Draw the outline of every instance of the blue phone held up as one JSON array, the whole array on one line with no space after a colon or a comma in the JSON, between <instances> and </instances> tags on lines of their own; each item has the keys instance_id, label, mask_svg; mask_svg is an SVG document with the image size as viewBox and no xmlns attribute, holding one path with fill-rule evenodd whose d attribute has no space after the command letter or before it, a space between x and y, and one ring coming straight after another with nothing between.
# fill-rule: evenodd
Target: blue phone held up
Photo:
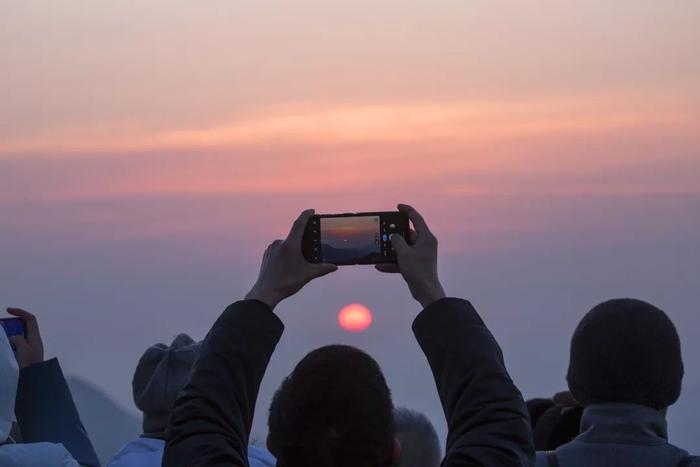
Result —
<instances>
[{"instance_id":1,"label":"blue phone held up","mask_svg":"<svg viewBox=\"0 0 700 467\"><path fill-rule=\"evenodd\" d=\"M8 338L15 336L26 336L26 328L24 320L20 318L2 318L0 321Z\"/></svg>"}]
</instances>

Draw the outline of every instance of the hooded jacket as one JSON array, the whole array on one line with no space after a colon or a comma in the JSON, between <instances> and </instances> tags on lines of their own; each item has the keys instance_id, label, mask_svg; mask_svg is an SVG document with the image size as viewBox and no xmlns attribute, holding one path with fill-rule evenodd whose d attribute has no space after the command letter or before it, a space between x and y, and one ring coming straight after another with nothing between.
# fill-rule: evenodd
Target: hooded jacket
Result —
<instances>
[{"instance_id":1,"label":"hooded jacket","mask_svg":"<svg viewBox=\"0 0 700 467\"><path fill-rule=\"evenodd\" d=\"M572 441L559 447L555 452L559 467L585 467L594 465L598 467L676 467L688 458L687 452L670 444L667 439L667 424L661 413L651 408L632 404L614 404L593 404L586 407L581 420L581 434ZM554 462L548 461L546 453L537 452L536 467L549 467ZM687 465L691 467L700 467L700 458L695 458Z\"/></svg>"},{"instance_id":2,"label":"hooded jacket","mask_svg":"<svg viewBox=\"0 0 700 467\"><path fill-rule=\"evenodd\" d=\"M83 427L57 360L53 359L19 370L14 353L4 331L0 330L0 467L77 467L81 465L88 467L99 467L99 461ZM15 414L23 436L24 444L15 444L9 434Z\"/></svg>"},{"instance_id":3,"label":"hooded jacket","mask_svg":"<svg viewBox=\"0 0 700 467\"><path fill-rule=\"evenodd\" d=\"M60 444L46 442L23 444L15 444L10 436L14 415L15 401L19 379L19 369L12 349L4 331L0 330L0 444L0 465L10 467L47 467L51 466L72 467L78 467L77 463L64 447Z\"/></svg>"}]
</instances>

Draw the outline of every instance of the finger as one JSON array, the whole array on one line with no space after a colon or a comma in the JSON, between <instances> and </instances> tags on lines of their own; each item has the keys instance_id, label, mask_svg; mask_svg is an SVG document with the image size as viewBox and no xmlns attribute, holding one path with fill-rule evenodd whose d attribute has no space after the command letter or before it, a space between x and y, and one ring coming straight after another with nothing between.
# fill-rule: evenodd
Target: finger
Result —
<instances>
[{"instance_id":1,"label":"finger","mask_svg":"<svg viewBox=\"0 0 700 467\"><path fill-rule=\"evenodd\" d=\"M10 341L12 346L15 351L15 358L17 362L20 369L22 369L32 364L34 359L32 359L32 355L36 349L32 348L25 338L21 336L11 336Z\"/></svg>"},{"instance_id":2,"label":"finger","mask_svg":"<svg viewBox=\"0 0 700 467\"><path fill-rule=\"evenodd\" d=\"M397 206L399 211L405 213L409 218L415 227L417 235L416 240L422 237L426 237L432 234L427 224L422 216L416 209L409 205L405 204L400 204Z\"/></svg>"},{"instance_id":3,"label":"finger","mask_svg":"<svg viewBox=\"0 0 700 467\"><path fill-rule=\"evenodd\" d=\"M567 407L574 407L579 405L573 396L569 391L563 391L555 394L552 399L555 403Z\"/></svg>"},{"instance_id":4,"label":"finger","mask_svg":"<svg viewBox=\"0 0 700 467\"><path fill-rule=\"evenodd\" d=\"M406 253L410 248L403 237L398 234L392 234L390 238L392 244L392 248L396 251L397 255L400 257Z\"/></svg>"},{"instance_id":5,"label":"finger","mask_svg":"<svg viewBox=\"0 0 700 467\"><path fill-rule=\"evenodd\" d=\"M301 243L304 233L309 221L315 212L313 209L307 209L301 213L301 214L294 223L287 238L287 240L295 244L301 245Z\"/></svg>"},{"instance_id":6,"label":"finger","mask_svg":"<svg viewBox=\"0 0 700 467\"><path fill-rule=\"evenodd\" d=\"M260 265L259 274L261 274L264 269L269 257L272 246L273 245L268 245L264 251Z\"/></svg>"},{"instance_id":7,"label":"finger","mask_svg":"<svg viewBox=\"0 0 700 467\"><path fill-rule=\"evenodd\" d=\"M274 241L266 248L264 256L266 257L270 255L270 254L281 246L284 242L285 241L279 239Z\"/></svg>"},{"instance_id":8,"label":"finger","mask_svg":"<svg viewBox=\"0 0 700 467\"><path fill-rule=\"evenodd\" d=\"M338 266L334 264L326 263L321 263L313 266L315 273L315 277L321 277L336 271L338 270Z\"/></svg>"},{"instance_id":9,"label":"finger","mask_svg":"<svg viewBox=\"0 0 700 467\"><path fill-rule=\"evenodd\" d=\"M31 319L36 319L34 315L31 313L25 310L20 308L8 307L7 312L12 315L15 316L19 317L27 321Z\"/></svg>"},{"instance_id":10,"label":"finger","mask_svg":"<svg viewBox=\"0 0 700 467\"><path fill-rule=\"evenodd\" d=\"M389 263L385 264L379 264L375 265L375 269L380 272L385 273L398 273L400 272L397 264L394 264Z\"/></svg>"},{"instance_id":11,"label":"finger","mask_svg":"<svg viewBox=\"0 0 700 467\"><path fill-rule=\"evenodd\" d=\"M273 241L265 250L263 256L263 264L267 261L269 257L272 253L274 251L278 248L283 244L283 240L277 240Z\"/></svg>"},{"instance_id":12,"label":"finger","mask_svg":"<svg viewBox=\"0 0 700 467\"><path fill-rule=\"evenodd\" d=\"M408 243L411 245L415 244L415 243L417 240L418 235L416 231L413 229L409 229L408 236Z\"/></svg>"},{"instance_id":13,"label":"finger","mask_svg":"<svg viewBox=\"0 0 700 467\"><path fill-rule=\"evenodd\" d=\"M33 314L25 310L18 308L13 308L7 308L7 312L12 315L22 318L24 320L26 328L26 338L33 345L43 345L42 343L37 320Z\"/></svg>"}]
</instances>

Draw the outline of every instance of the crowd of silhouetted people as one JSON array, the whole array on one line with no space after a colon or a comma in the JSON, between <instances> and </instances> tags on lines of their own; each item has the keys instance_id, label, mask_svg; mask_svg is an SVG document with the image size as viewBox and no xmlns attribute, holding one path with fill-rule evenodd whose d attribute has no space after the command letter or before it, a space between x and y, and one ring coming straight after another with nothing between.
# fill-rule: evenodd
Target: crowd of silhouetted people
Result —
<instances>
[{"instance_id":1,"label":"crowd of silhouetted people","mask_svg":"<svg viewBox=\"0 0 700 467\"><path fill-rule=\"evenodd\" d=\"M300 361L274 394L268 413L268 435L264 446L251 446L249 438L259 386L284 327L274 311L278 304L316 278L335 272L337 265L307 263L301 251L302 236L313 211L305 211L294 223L287 238L272 242L265 252L257 281L244 299L234 302L220 315L203 341L196 342L186 334L179 334L170 345L157 344L147 349L136 365L132 383L134 403L142 413L142 435L128 442L108 463L109 467L201 466L256 467L496 467L523 466L548 467L700 467L700 459L668 442L666 410L679 399L684 372L679 335L665 312L641 300L627 298L604 301L585 314L572 335L567 376L568 390L550 398L525 401L506 369L498 343L469 301L447 296L437 274L438 242L421 215L411 206L398 205L415 227L408 239L395 235L390 239L398 257L398 266L378 266L379 271L400 274L422 309L413 322L413 332L431 368L448 427L445 452L432 423L420 412L393 406L390 390L378 363L364 351L347 345L330 345L313 350ZM26 311L10 307L7 312L25 321L26 335L8 337L0 331L0 467L100 466L56 358L46 361L36 317Z\"/></svg>"}]
</instances>

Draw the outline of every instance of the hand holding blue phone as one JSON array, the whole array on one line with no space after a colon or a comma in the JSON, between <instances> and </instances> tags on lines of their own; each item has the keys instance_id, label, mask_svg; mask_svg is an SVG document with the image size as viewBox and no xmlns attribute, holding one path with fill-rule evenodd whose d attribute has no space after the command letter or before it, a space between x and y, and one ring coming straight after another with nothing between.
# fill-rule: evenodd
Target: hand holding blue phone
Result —
<instances>
[{"instance_id":1,"label":"hand holding blue phone","mask_svg":"<svg viewBox=\"0 0 700 467\"><path fill-rule=\"evenodd\" d=\"M29 312L18 308L7 308L7 313L15 317L0 319L3 328L15 352L20 369L27 367L44 360L44 353L43 344L39 330L38 324L35 316Z\"/></svg>"}]
</instances>

